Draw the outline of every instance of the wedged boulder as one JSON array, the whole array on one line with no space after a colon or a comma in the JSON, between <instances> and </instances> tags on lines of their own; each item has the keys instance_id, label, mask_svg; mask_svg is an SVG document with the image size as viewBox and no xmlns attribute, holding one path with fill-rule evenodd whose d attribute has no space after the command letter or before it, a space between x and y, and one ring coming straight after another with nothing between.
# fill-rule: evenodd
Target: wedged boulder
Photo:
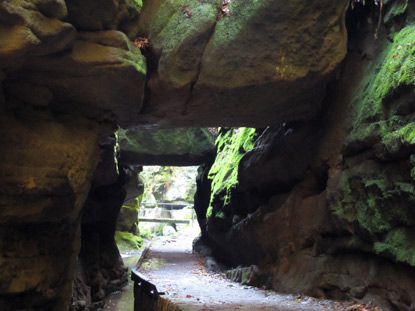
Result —
<instances>
[{"instance_id":1,"label":"wedged boulder","mask_svg":"<svg viewBox=\"0 0 415 311\"><path fill-rule=\"evenodd\" d=\"M346 54L346 33L344 25L344 15L348 1L335 2L326 0L307 4L301 1L280 2L239 0L229 4L230 16L221 16L221 2L213 0L200 2L196 0L173 2L160 0L156 1L144 1L139 33L149 38L152 61L152 70L148 86L152 96L146 104L146 115L141 119L150 122L156 122L162 118L169 118L168 124L209 126L213 124L240 126L261 126L298 119L306 119L316 114L324 96L326 83Z\"/></svg>"},{"instance_id":2,"label":"wedged boulder","mask_svg":"<svg viewBox=\"0 0 415 311\"><path fill-rule=\"evenodd\" d=\"M206 129L190 128L177 128L179 129L147 130L124 130L120 129L118 132L118 140L120 151L120 163L127 165L161 165L168 166L197 165L205 163L211 159L214 155L214 139L213 134Z\"/></svg>"},{"instance_id":3,"label":"wedged boulder","mask_svg":"<svg viewBox=\"0 0 415 311\"><path fill-rule=\"evenodd\" d=\"M68 20L78 31L92 31L113 30L118 29L126 33L130 39L134 39L138 29L138 19L142 4L142 0L71 0L67 0L68 14Z\"/></svg>"},{"instance_id":4,"label":"wedged boulder","mask_svg":"<svg viewBox=\"0 0 415 311\"><path fill-rule=\"evenodd\" d=\"M64 2L59 0L44 0L30 1L22 0L12 1L8 0L0 2L0 30L1 34L0 41L0 67L4 68L8 68L20 65L26 56L40 56L55 53L69 48L74 40L76 35L74 27L70 24L63 21L66 16L66 7Z\"/></svg>"},{"instance_id":5,"label":"wedged boulder","mask_svg":"<svg viewBox=\"0 0 415 311\"><path fill-rule=\"evenodd\" d=\"M95 120L117 122L122 125L130 125L141 109L144 89L146 66L140 51L123 33L113 30L95 33L80 33L73 43L73 48L63 53L42 57L27 57L23 66L16 70L8 71L7 80L4 84L9 91L8 95L13 103L13 110L20 106L21 102L36 105L37 103L32 98L32 94L41 90L48 95L41 98L48 99L40 105L47 106L53 111L82 115Z\"/></svg>"},{"instance_id":6,"label":"wedged boulder","mask_svg":"<svg viewBox=\"0 0 415 311\"><path fill-rule=\"evenodd\" d=\"M150 55L153 68L158 68L153 72L151 72L148 84L151 93L151 97L145 109L151 109L151 118L170 118L180 116L185 110L185 104L189 98L192 86L197 81L202 54L214 30L218 12L218 0L201 1L195 0L186 1L182 0L173 2L161 0L163 1L144 1L143 9L140 19L140 34L149 38L151 52L155 55ZM196 121L188 124L195 126L204 126ZM186 15L186 9L190 16Z\"/></svg>"}]
</instances>

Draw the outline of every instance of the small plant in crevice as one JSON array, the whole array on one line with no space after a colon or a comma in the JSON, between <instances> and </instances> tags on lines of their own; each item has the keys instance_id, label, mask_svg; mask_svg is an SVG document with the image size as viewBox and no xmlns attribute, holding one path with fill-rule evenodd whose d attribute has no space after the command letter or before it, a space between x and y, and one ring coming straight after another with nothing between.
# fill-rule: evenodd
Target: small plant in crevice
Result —
<instances>
[{"instance_id":1,"label":"small plant in crevice","mask_svg":"<svg viewBox=\"0 0 415 311\"><path fill-rule=\"evenodd\" d=\"M221 7L221 8L218 14L218 20L220 20L224 17L226 16L230 16L230 8L229 6L232 2L232 0L222 0Z\"/></svg>"},{"instance_id":2,"label":"small plant in crevice","mask_svg":"<svg viewBox=\"0 0 415 311\"><path fill-rule=\"evenodd\" d=\"M148 38L142 37L137 37L134 41L135 45L143 52L146 51L149 46L149 42Z\"/></svg>"}]
</instances>

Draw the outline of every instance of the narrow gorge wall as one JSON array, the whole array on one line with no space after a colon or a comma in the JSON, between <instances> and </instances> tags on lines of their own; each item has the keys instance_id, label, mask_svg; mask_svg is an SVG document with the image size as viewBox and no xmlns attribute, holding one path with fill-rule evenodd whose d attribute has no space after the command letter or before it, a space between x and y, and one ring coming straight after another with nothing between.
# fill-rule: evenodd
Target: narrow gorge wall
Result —
<instances>
[{"instance_id":1,"label":"narrow gorge wall","mask_svg":"<svg viewBox=\"0 0 415 311\"><path fill-rule=\"evenodd\" d=\"M81 227L83 206L91 187L91 181L100 156L99 140L111 135L115 129L115 123L128 123L131 115L139 111L143 96L145 73L145 62L139 50L128 37L134 38L140 6L134 1L64 1L60 0L20 1L7 1L0 2L0 150L0 237L0 304L2 310L67 310L71 302L72 287L77 259L81 244Z\"/></svg>"},{"instance_id":2,"label":"narrow gorge wall","mask_svg":"<svg viewBox=\"0 0 415 311\"><path fill-rule=\"evenodd\" d=\"M206 215L205 240L221 260L232 265L257 266L247 278L249 284L260 286L265 285L284 292L307 294L323 298L345 299L351 297L377 302L389 310L409 310L415 305L414 216L415 211L414 174L415 131L414 124L415 109L414 56L415 47L413 22L414 6L407 1L386 2L383 8L384 25L375 39L379 7L367 3L366 7L357 5L348 13L349 39L349 50L336 82L330 84L319 116L304 122L290 122L264 129L223 129L217 142L218 156L209 173L212 184L212 193L209 205L201 205L197 208Z\"/></svg>"},{"instance_id":3,"label":"narrow gorge wall","mask_svg":"<svg viewBox=\"0 0 415 311\"><path fill-rule=\"evenodd\" d=\"M222 259L234 264L258 264L266 275L273 276L272 287L285 291L301 291L315 295L339 298L347 296L368 297L379 295L400 309L408 309L414 298L411 290L414 260L410 252L400 252L413 246L413 84L413 3L405 0L384 0L383 23L375 41L378 10L370 0L365 8L357 6L348 23L349 43L345 25L345 14L350 1L273 1L234 0L226 13L220 0L57 0L3 0L0 4L0 234L0 304L4 309L65 310L69 308L74 271L87 261L89 276L77 270L76 276L82 279L78 294L98 301L106 290L126 276L112 238L101 231L106 225L112 230L127 184L123 175L114 173L113 142L107 143L119 126L123 129L127 143L121 151L120 166L145 164L155 160L200 163L211 161L210 138L201 132L176 131L207 142L206 149L189 144L161 157L158 148L147 150L141 146L142 134L165 128L224 126L272 127L265 130L246 131L243 142L229 132L226 140L241 144L229 149L240 166L222 166L233 173L215 171L227 189L212 181L215 192L209 205L207 167L199 176L200 189L196 199L203 205L197 212L204 236L217 250L224 249ZM149 45L141 50L134 42L137 36L146 37ZM88 242L92 251L77 258L81 245L84 251ZM399 285L390 280L392 273L401 279ZM96 245L108 245L109 254ZM140 143L129 144L128 139L139 139ZM86 238L81 242L81 225Z\"/></svg>"}]
</instances>

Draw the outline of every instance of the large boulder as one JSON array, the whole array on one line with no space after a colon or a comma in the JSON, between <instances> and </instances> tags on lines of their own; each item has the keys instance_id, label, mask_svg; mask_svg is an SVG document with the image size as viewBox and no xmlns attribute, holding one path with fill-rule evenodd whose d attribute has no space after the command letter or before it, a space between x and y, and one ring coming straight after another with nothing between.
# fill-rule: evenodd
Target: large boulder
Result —
<instances>
[{"instance_id":1,"label":"large boulder","mask_svg":"<svg viewBox=\"0 0 415 311\"><path fill-rule=\"evenodd\" d=\"M11 1L3 1L0 5L0 29L2 34L0 40L0 67L10 68L21 64L26 56L42 56L62 51L70 47L76 35L74 27L70 24L63 21L66 17L67 13L66 7L64 2L60 0L45 0L29 1L23 0Z\"/></svg>"},{"instance_id":2,"label":"large boulder","mask_svg":"<svg viewBox=\"0 0 415 311\"><path fill-rule=\"evenodd\" d=\"M117 122L124 125L131 124L132 120L140 111L143 97L146 68L144 60L139 49L129 41L125 34L114 30L94 33L80 33L76 40L72 42L73 48L57 55L40 57L27 57L22 67L8 72L7 80L4 84L8 92L13 108L20 107L21 103L47 107L53 111L81 115L100 121ZM32 93L44 92L42 103L37 100L37 95L33 98Z\"/></svg>"},{"instance_id":3,"label":"large boulder","mask_svg":"<svg viewBox=\"0 0 415 311\"><path fill-rule=\"evenodd\" d=\"M114 4L114 13L119 17L119 21L110 27L103 27L102 31L88 32L88 28L77 29L68 22L67 6L63 0L43 0L31 1L21 0L17 1L3 1L0 5L0 28L2 35L0 39L0 67L5 73L3 86L6 91L7 110L28 110L43 107L55 112L80 115L99 121L117 122L130 125L141 109L143 99L146 70L145 61L139 49L122 31L121 24L127 26L123 21L128 18L130 13L137 17L141 8L136 1L124 1ZM97 4L92 5L87 1L82 2L68 1L71 13L74 5L83 6L83 12L90 12L92 7L104 7Z\"/></svg>"},{"instance_id":4,"label":"large boulder","mask_svg":"<svg viewBox=\"0 0 415 311\"><path fill-rule=\"evenodd\" d=\"M120 162L124 165L162 165L166 166L199 165L207 162L214 154L214 135L206 129L192 128L180 128L178 129L152 130L124 130L120 129L118 132L118 142L120 150Z\"/></svg>"},{"instance_id":5,"label":"large boulder","mask_svg":"<svg viewBox=\"0 0 415 311\"><path fill-rule=\"evenodd\" d=\"M152 69L148 85L151 96L146 104L146 114L142 119L153 123L167 120L168 124L209 126L213 124L230 125L267 125L282 121L308 118L316 114L324 96L326 83L346 54L346 31L344 25L344 15L348 1L335 2L327 0L304 4L304 1L258 1L242 0L229 3L230 16L222 16L220 0L201 1L196 0L184 1L144 1L139 33L148 37L152 56Z\"/></svg>"}]
</instances>

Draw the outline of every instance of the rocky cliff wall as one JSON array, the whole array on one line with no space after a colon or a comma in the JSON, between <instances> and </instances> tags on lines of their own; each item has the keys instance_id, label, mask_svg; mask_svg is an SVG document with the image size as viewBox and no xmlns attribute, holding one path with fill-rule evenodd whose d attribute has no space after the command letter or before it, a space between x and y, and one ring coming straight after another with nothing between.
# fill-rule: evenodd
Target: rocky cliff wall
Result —
<instances>
[{"instance_id":1,"label":"rocky cliff wall","mask_svg":"<svg viewBox=\"0 0 415 311\"><path fill-rule=\"evenodd\" d=\"M303 217L312 218L316 204L325 212L336 209L336 214L319 212L315 222L321 224L322 255L304 263L297 250L309 251L312 239L280 237L298 242L281 248L279 243L262 245L255 230L272 232L273 225L242 230L240 235L257 250L250 256L234 248L246 265L267 258L274 275L286 271L280 278L285 286L274 283L275 288L290 291L298 288L328 296L359 295L341 287L339 280L348 272L329 278L326 266L335 263L324 248L325 238L351 236L368 241L376 263L381 257L410 267L412 260L409 254L396 254L395 248L408 240L397 239L411 230L411 183L408 171L413 169L412 148L412 42L413 4L406 0L385 1L383 32L374 43L375 29L367 30L365 20L376 18L375 10L360 10L351 26L362 37L351 46L342 72L336 71L346 55L347 40L344 19L348 1L276 1L234 1L226 7L220 0L188 1L82 0L5 0L0 2L0 119L1 173L0 208L1 262L0 303L5 309L64 310L68 309L76 258L80 248L80 224L84 224L84 233L96 221L114 226L123 191L118 179L102 177L100 186L91 183L99 158L99 142L112 135L117 125L130 129L162 127L249 126L286 125L276 126L261 137L262 145L244 143L243 150L263 146L263 153L250 152L244 159L237 148L232 150L244 166L240 176L240 192L232 190L237 175L232 174L225 192L227 206L221 206L220 195L210 210L206 204L206 189L199 196L209 214L210 230L221 229L210 236L214 242L236 224L249 217L255 218L262 211L274 211L284 204L286 213L298 213L300 227L291 229L314 237L314 230ZM394 204L394 198L402 198L404 209L386 222L367 224L353 206L367 202L369 207L381 201L387 206ZM112 277L101 279L100 253L96 251L90 276L78 272L78 277L94 279L93 299ZM92 198L101 187L114 190L113 205ZM145 59L133 41L138 34L150 40ZM403 295L404 307L413 299L404 282L389 295ZM343 256L342 270L364 257L353 252L351 261ZM383 270L368 264L372 271L397 271L396 265L386 261ZM81 211L89 192L91 197L84 209L95 214L82 220ZM313 270L308 279L298 280L299 268ZM111 256L112 267L118 267L117 255ZM384 76L393 78L392 85L384 85ZM99 230L98 225L90 230L92 240ZM352 94L365 98L354 104ZM321 286L311 278L325 277ZM106 240L116 254L111 236ZM244 244L233 235L235 246ZM235 197L241 209L231 204ZM362 162L367 170L360 176ZM358 231L368 224L370 231ZM334 223L339 229L325 228ZM204 213L197 213L203 224ZM325 222L329 216L337 220ZM387 196L375 196L383 191ZM228 261L235 261L230 253Z\"/></svg>"},{"instance_id":2,"label":"rocky cliff wall","mask_svg":"<svg viewBox=\"0 0 415 311\"><path fill-rule=\"evenodd\" d=\"M357 4L348 14L349 49L337 81L330 85L319 116L304 122L290 122L263 130L223 130L218 142L218 157L209 174L212 182L210 205L199 207L207 215L205 238L221 260L233 265L259 265L257 275L251 277L251 284L270 286L279 291L309 294L319 297L341 299L350 297L377 302L387 309L409 310L415 305L414 286L415 265L413 251L415 199L414 192L414 89L414 5L405 1L385 2L382 9L367 1L365 6ZM377 30L379 14L384 16L382 27ZM238 163L233 165L222 165L232 160ZM229 159L229 149L236 155Z\"/></svg>"},{"instance_id":3,"label":"rocky cliff wall","mask_svg":"<svg viewBox=\"0 0 415 311\"><path fill-rule=\"evenodd\" d=\"M145 62L139 50L128 38L134 39L140 7L136 1L117 1L8 0L0 2L0 130L2 134L0 140L0 220L1 245L0 250L0 304L2 310L67 310L69 306L76 263L81 244L81 223L87 223L86 219L81 220L83 207L91 187L91 181L100 156L98 140L112 135L115 123L128 123L131 115L138 113L143 96L145 73ZM116 215L107 216L109 222L115 222Z\"/></svg>"}]
</instances>

